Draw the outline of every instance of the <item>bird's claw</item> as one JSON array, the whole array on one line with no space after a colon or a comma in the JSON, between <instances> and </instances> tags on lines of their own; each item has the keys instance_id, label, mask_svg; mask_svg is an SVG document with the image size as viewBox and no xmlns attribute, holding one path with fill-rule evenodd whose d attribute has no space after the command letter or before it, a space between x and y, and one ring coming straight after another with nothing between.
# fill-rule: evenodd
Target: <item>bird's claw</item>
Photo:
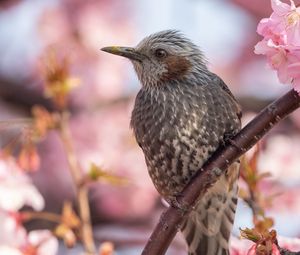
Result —
<instances>
[{"instance_id":1,"label":"bird's claw","mask_svg":"<svg viewBox=\"0 0 300 255\"><path fill-rule=\"evenodd\" d=\"M179 203L177 196L173 196L175 197L172 197L168 199L168 204L169 202L170 206L180 211L183 215L190 211L191 211L191 207L186 203L183 203L185 202L181 200Z\"/></svg>"}]
</instances>

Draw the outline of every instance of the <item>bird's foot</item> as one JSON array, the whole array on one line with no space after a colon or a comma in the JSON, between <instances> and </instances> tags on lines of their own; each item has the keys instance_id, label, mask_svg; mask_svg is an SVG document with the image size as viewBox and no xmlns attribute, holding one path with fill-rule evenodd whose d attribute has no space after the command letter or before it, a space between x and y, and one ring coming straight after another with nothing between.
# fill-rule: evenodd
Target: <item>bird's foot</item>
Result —
<instances>
[{"instance_id":1,"label":"bird's foot","mask_svg":"<svg viewBox=\"0 0 300 255\"><path fill-rule=\"evenodd\" d=\"M181 201L181 198L179 202L178 197L181 195L179 194L180 195L170 197L168 200L168 202L170 205L172 207L178 210L183 214L181 215L184 215L190 211L192 210L191 206L190 206L182 200Z\"/></svg>"},{"instance_id":2,"label":"bird's foot","mask_svg":"<svg viewBox=\"0 0 300 255\"><path fill-rule=\"evenodd\" d=\"M232 138L236 135L232 133L225 133L223 137L223 146L225 146L229 144L236 148L237 149L241 151L243 151L243 147L242 149Z\"/></svg>"}]
</instances>

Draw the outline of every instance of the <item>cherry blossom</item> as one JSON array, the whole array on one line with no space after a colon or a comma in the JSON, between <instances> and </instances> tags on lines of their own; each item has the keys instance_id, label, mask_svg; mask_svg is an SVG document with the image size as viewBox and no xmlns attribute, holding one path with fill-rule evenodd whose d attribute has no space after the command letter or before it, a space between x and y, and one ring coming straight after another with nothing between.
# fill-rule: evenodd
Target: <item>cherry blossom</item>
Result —
<instances>
[{"instance_id":1,"label":"cherry blossom","mask_svg":"<svg viewBox=\"0 0 300 255\"><path fill-rule=\"evenodd\" d=\"M5 245L1 246L0 244L0 254L11 255L23 255L21 251L18 249L14 247L12 247Z\"/></svg>"},{"instance_id":2,"label":"cherry blossom","mask_svg":"<svg viewBox=\"0 0 300 255\"><path fill-rule=\"evenodd\" d=\"M233 255L256 255L256 244L248 240L239 238L232 236L231 241L230 254ZM294 238L288 238L279 236L278 239L279 246L282 248L288 249L292 251L298 251L300 248L300 239ZM272 255L280 255L280 253L276 245L274 243L272 246Z\"/></svg>"},{"instance_id":3,"label":"cherry blossom","mask_svg":"<svg viewBox=\"0 0 300 255\"><path fill-rule=\"evenodd\" d=\"M58 240L53 236L49 230L35 230L37 231L32 231L25 237L23 241L19 242L15 241L14 243L10 245L5 243L0 244L0 254L11 255L22 255L26 254L39 255L56 255L58 250Z\"/></svg>"},{"instance_id":4,"label":"cherry blossom","mask_svg":"<svg viewBox=\"0 0 300 255\"><path fill-rule=\"evenodd\" d=\"M11 255L27 254L42 255L56 255L58 248L58 241L52 234L49 230L37 230L27 233L20 220L20 214L16 212L17 213L7 212L0 209L0 254Z\"/></svg>"},{"instance_id":5,"label":"cherry blossom","mask_svg":"<svg viewBox=\"0 0 300 255\"><path fill-rule=\"evenodd\" d=\"M292 0L290 5L284 3L279 0L273 0L271 1L273 12L269 18L265 18L261 20L258 26L257 31L259 34L265 37L265 39L271 39L277 44L286 44L296 46L300 46L300 8L295 6L294 2Z\"/></svg>"},{"instance_id":6,"label":"cherry blossom","mask_svg":"<svg viewBox=\"0 0 300 255\"><path fill-rule=\"evenodd\" d=\"M20 223L18 219L18 214L16 213L11 213L0 210L0 230L1 228L0 235L0 247L8 246L9 247L14 246L23 242L26 238L26 231ZM1 252L1 247L0 250L0 254L7 254Z\"/></svg>"},{"instance_id":7,"label":"cherry blossom","mask_svg":"<svg viewBox=\"0 0 300 255\"><path fill-rule=\"evenodd\" d=\"M52 234L49 230L35 230L28 233L27 239L25 243L21 248L22 251L26 253L27 250L34 250L36 255L53 255L57 254L58 248L58 241Z\"/></svg>"},{"instance_id":8,"label":"cherry blossom","mask_svg":"<svg viewBox=\"0 0 300 255\"><path fill-rule=\"evenodd\" d=\"M231 237L230 246L230 254L233 255L243 255L247 254L247 252L253 244L251 241L244 239L238 238L234 236Z\"/></svg>"},{"instance_id":9,"label":"cherry blossom","mask_svg":"<svg viewBox=\"0 0 300 255\"><path fill-rule=\"evenodd\" d=\"M258 42L255 47L255 54L262 54L267 56L268 63L271 68L277 71L278 79L283 83L291 83L296 91L300 92L300 76L299 72L300 58L300 7L296 7L294 2L291 0L289 5L278 0L273 0L271 1L273 12L269 18L265 18L261 20L257 28L257 32L264 37L262 41Z\"/></svg>"},{"instance_id":10,"label":"cherry blossom","mask_svg":"<svg viewBox=\"0 0 300 255\"><path fill-rule=\"evenodd\" d=\"M36 210L41 210L44 206L44 202L43 198L36 188L34 187L29 178L18 166L16 162L13 158L8 156L4 157L0 154L0 230L0 254L13 255L28 254L30 249L30 254L43 255L52 255L56 254L58 244L56 238L53 237L50 231L46 230L38 231L31 231L28 235L22 224L22 218L18 211L20 209L25 205L29 205Z\"/></svg>"},{"instance_id":11,"label":"cherry blossom","mask_svg":"<svg viewBox=\"0 0 300 255\"><path fill-rule=\"evenodd\" d=\"M286 83L290 81L290 77L287 72L288 66L288 53L284 46L280 45L276 45L270 38L268 41L264 40L258 43L255 47L255 53L258 54L263 54L267 56L268 62L271 68L277 70L278 77L281 83Z\"/></svg>"},{"instance_id":12,"label":"cherry blossom","mask_svg":"<svg viewBox=\"0 0 300 255\"><path fill-rule=\"evenodd\" d=\"M11 211L16 211L20 209L25 205L31 206L34 210L39 210L43 209L44 205L44 199L26 175L17 165L13 158L1 158L0 154L0 208L4 210Z\"/></svg>"}]
</instances>

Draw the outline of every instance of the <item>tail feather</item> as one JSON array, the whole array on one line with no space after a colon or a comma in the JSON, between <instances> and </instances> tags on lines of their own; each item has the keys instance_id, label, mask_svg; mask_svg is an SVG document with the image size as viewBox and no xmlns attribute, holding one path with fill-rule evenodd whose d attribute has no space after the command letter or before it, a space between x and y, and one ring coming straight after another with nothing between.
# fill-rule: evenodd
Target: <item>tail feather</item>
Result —
<instances>
[{"instance_id":1,"label":"tail feather","mask_svg":"<svg viewBox=\"0 0 300 255\"><path fill-rule=\"evenodd\" d=\"M188 245L189 255L229 255L229 246L228 244L234 220L235 211L237 203L237 195L238 189L237 182L239 165L235 162L228 170L227 174L221 177L220 179L207 193L198 203L194 211L193 210L183 224L181 229Z\"/></svg>"}]
</instances>

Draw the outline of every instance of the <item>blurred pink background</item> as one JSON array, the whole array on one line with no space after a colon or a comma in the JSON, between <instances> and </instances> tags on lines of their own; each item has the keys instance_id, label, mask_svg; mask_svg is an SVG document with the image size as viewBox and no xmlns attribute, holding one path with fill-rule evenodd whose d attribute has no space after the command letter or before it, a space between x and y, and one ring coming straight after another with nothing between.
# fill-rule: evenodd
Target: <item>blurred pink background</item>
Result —
<instances>
[{"instance_id":1,"label":"blurred pink background","mask_svg":"<svg viewBox=\"0 0 300 255\"><path fill-rule=\"evenodd\" d=\"M33 104L41 104L49 109L53 109L49 100L43 97L43 81L40 71L41 59L46 49L50 46L71 59L72 74L81 80L81 85L71 94L70 107L73 115L71 122L76 152L82 165L85 170L93 162L114 174L127 178L130 182L127 186L116 187L103 183L92 184L90 191L90 200L96 237L98 241L109 240L114 241L121 254L139 254L163 207L147 173L142 152L136 144L129 126L130 115L135 95L140 87L130 63L126 60L99 51L101 47L112 45L134 46L145 36L163 29L178 29L200 46L209 60L210 68L223 78L238 99L243 109L245 122L272 100L280 96L292 87L279 84L276 73L266 67L266 58L253 54L254 45L261 39L256 33L256 28L260 19L269 15L271 11L270 0L190 0L186 1L134 0L121 1L117 0L29 0L7 1L0 2L0 120L28 117ZM275 227L281 236L300 237L299 205L300 181L300 114L298 110L274 129L262 142L262 151L259 162L262 170L271 172L274 176L266 182L266 193L272 193L274 189L282 193L275 201L274 206L267 211L275 220ZM31 175L38 189L46 199L46 210L59 211L64 200L74 198L74 191L61 142L53 131L39 146L42 163L39 171ZM234 234L238 236L238 227L251 227L251 212L241 201L237 213ZM169 254L182 254L184 246L179 236ZM10 131L1 129L0 143ZM65 250L60 254L67 254Z\"/></svg>"}]
</instances>

